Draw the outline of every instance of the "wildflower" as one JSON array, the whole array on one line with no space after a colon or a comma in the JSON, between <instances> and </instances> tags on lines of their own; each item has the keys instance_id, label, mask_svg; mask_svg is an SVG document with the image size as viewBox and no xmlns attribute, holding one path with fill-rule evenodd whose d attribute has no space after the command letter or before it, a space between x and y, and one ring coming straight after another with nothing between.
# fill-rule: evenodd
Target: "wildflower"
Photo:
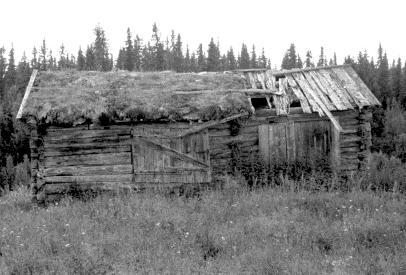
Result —
<instances>
[{"instance_id":1,"label":"wildflower","mask_svg":"<svg viewBox=\"0 0 406 275\"><path fill-rule=\"evenodd\" d=\"M83 232L80 234L84 235L87 233Z\"/></svg>"},{"instance_id":2,"label":"wildflower","mask_svg":"<svg viewBox=\"0 0 406 275\"><path fill-rule=\"evenodd\" d=\"M23 245L25 244L20 244L21 247L25 246Z\"/></svg>"},{"instance_id":3,"label":"wildflower","mask_svg":"<svg viewBox=\"0 0 406 275\"><path fill-rule=\"evenodd\" d=\"M189 233L188 231L187 233L186 231L185 236L188 237Z\"/></svg>"},{"instance_id":4,"label":"wildflower","mask_svg":"<svg viewBox=\"0 0 406 275\"><path fill-rule=\"evenodd\" d=\"M225 237L223 236L220 238L224 241L225 241Z\"/></svg>"},{"instance_id":5,"label":"wildflower","mask_svg":"<svg viewBox=\"0 0 406 275\"><path fill-rule=\"evenodd\" d=\"M159 227L160 225L159 221L157 224L156 222L156 226Z\"/></svg>"},{"instance_id":6,"label":"wildflower","mask_svg":"<svg viewBox=\"0 0 406 275\"><path fill-rule=\"evenodd\" d=\"M10 234L13 234L14 232L15 231L10 231Z\"/></svg>"},{"instance_id":7,"label":"wildflower","mask_svg":"<svg viewBox=\"0 0 406 275\"><path fill-rule=\"evenodd\" d=\"M19 234L18 236L17 234L16 238L20 238Z\"/></svg>"},{"instance_id":8,"label":"wildflower","mask_svg":"<svg viewBox=\"0 0 406 275\"><path fill-rule=\"evenodd\" d=\"M69 243L64 246L66 247L70 247L71 245Z\"/></svg>"},{"instance_id":9,"label":"wildflower","mask_svg":"<svg viewBox=\"0 0 406 275\"><path fill-rule=\"evenodd\" d=\"M179 251L178 249L177 254L180 254L180 250Z\"/></svg>"},{"instance_id":10,"label":"wildflower","mask_svg":"<svg viewBox=\"0 0 406 275\"><path fill-rule=\"evenodd\" d=\"M68 222L66 225L65 223L65 227L68 227L69 226Z\"/></svg>"},{"instance_id":11,"label":"wildflower","mask_svg":"<svg viewBox=\"0 0 406 275\"><path fill-rule=\"evenodd\" d=\"M237 206L237 204L233 204L230 206L235 207ZM258 205L257 204L257 206L258 206Z\"/></svg>"}]
</instances>

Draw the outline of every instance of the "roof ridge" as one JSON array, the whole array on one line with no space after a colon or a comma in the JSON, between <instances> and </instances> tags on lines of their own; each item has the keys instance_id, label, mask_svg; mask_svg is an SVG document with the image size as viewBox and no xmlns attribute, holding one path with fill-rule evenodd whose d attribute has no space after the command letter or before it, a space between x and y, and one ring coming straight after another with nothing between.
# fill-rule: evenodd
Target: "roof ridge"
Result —
<instances>
[{"instance_id":1,"label":"roof ridge","mask_svg":"<svg viewBox=\"0 0 406 275\"><path fill-rule=\"evenodd\" d=\"M274 70L265 68L247 69L241 69L230 71L233 72L239 73L250 72L256 72L271 71L272 75L276 75L289 74L293 73L311 71L325 69L338 68L345 67L349 67L352 65L348 64L344 64L340 65L322 66L315 67L312 67L300 69L298 68L287 70Z\"/></svg>"}]
</instances>

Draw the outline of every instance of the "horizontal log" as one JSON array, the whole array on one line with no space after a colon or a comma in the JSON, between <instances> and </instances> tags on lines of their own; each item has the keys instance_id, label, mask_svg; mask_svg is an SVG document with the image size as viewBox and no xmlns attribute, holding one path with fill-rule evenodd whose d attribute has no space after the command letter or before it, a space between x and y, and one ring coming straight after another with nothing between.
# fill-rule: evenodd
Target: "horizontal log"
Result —
<instances>
[{"instance_id":1,"label":"horizontal log","mask_svg":"<svg viewBox=\"0 0 406 275\"><path fill-rule=\"evenodd\" d=\"M84 155L95 154L104 154L113 153L128 152L132 151L130 145L122 144L117 144L119 145L112 146L108 146L104 145L104 146L98 148L94 146L86 147L73 147L51 148L47 148L44 153L45 157L64 156Z\"/></svg>"},{"instance_id":2,"label":"horizontal log","mask_svg":"<svg viewBox=\"0 0 406 275\"><path fill-rule=\"evenodd\" d=\"M98 166L115 164L117 165L122 164L127 164L131 163L131 155L127 151L122 153L98 154L89 155L63 156L49 157L45 158L45 168L55 167L62 166L89 166L100 165Z\"/></svg>"},{"instance_id":3,"label":"horizontal log","mask_svg":"<svg viewBox=\"0 0 406 275\"><path fill-rule=\"evenodd\" d=\"M70 166L66 167L62 166L51 168L44 169L44 177L55 176L77 176L100 175L113 175L128 174L132 173L132 164L127 164L125 165L119 165L97 166Z\"/></svg>"},{"instance_id":4,"label":"horizontal log","mask_svg":"<svg viewBox=\"0 0 406 275\"><path fill-rule=\"evenodd\" d=\"M116 182L129 183L132 181L133 175L131 174L118 174L116 175L101 175L79 176L53 176L45 177L44 182L45 180L45 184L54 183L76 183L78 184L90 182Z\"/></svg>"},{"instance_id":5,"label":"horizontal log","mask_svg":"<svg viewBox=\"0 0 406 275\"><path fill-rule=\"evenodd\" d=\"M119 129L97 130L77 130L73 128L72 127L71 131L48 131L46 137L44 138L48 141L61 141L69 139L78 139L94 137L102 137L121 136L130 135L130 129Z\"/></svg>"},{"instance_id":6,"label":"horizontal log","mask_svg":"<svg viewBox=\"0 0 406 275\"><path fill-rule=\"evenodd\" d=\"M74 145L79 144L100 143L108 144L113 143L117 143L125 141L130 139L130 135L125 135L127 136L123 136L97 137L93 137L78 139L70 139L62 141L50 140L45 140L45 144L43 145L47 148L54 147L65 147Z\"/></svg>"}]
</instances>

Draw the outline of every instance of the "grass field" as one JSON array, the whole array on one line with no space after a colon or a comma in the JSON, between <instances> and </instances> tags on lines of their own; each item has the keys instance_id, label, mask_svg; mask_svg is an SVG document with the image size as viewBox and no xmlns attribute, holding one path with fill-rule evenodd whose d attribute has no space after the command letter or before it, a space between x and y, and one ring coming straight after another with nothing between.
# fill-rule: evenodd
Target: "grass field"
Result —
<instances>
[{"instance_id":1,"label":"grass field","mask_svg":"<svg viewBox=\"0 0 406 275\"><path fill-rule=\"evenodd\" d=\"M0 269L2 274L65 274L69 273L96 274L162 273L168 274L207 273L239 274L243 273L270 274L374 274L378 273L401 274L401 270L406 271L406 199L397 194L385 193L379 195L371 192L329 193L294 192L263 189L252 191L232 186L221 191L206 191L199 197L190 198L152 194L105 195L86 202L68 199L46 208L40 208L30 202L30 194L26 189L20 189L0 198Z\"/></svg>"}]
</instances>

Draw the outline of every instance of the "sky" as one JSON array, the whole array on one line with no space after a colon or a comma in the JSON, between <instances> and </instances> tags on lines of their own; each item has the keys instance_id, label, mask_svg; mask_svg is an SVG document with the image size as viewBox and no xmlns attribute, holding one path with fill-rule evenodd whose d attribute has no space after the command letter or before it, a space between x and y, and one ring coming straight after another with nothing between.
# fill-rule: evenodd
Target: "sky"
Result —
<instances>
[{"instance_id":1,"label":"sky","mask_svg":"<svg viewBox=\"0 0 406 275\"><path fill-rule=\"evenodd\" d=\"M356 56L359 51L367 50L370 55L375 56L380 42L387 53L390 60L400 57L406 60L406 1L402 0L369 1L363 0L308 0L304 1L296 0L287 1L261 0L242 1L238 0L188 0L117 0L113 1L97 0L72 0L68 1L50 0L25 1L21 0L0 0L0 47L4 46L8 50L13 44L18 58L24 50L30 59L33 46L39 48L44 37L55 55L59 50L59 46L63 43L68 52L76 56L80 45L83 49L95 39L92 31L97 24L101 25L106 33L111 51L116 59L119 48L125 44L127 26L135 34L146 40L151 38L152 24L156 22L163 38L169 36L172 29L181 34L184 45L188 44L191 50L195 50L200 42L206 49L211 37L219 41L222 52L233 46L235 53L241 50L241 43L246 43L250 49L255 43L258 55L263 47L267 56L271 58L272 66L280 66L283 55L291 43L295 44L298 52L304 60L306 50L311 50L316 62L322 45L328 58L332 57L335 50L340 64L346 55Z\"/></svg>"}]
</instances>

